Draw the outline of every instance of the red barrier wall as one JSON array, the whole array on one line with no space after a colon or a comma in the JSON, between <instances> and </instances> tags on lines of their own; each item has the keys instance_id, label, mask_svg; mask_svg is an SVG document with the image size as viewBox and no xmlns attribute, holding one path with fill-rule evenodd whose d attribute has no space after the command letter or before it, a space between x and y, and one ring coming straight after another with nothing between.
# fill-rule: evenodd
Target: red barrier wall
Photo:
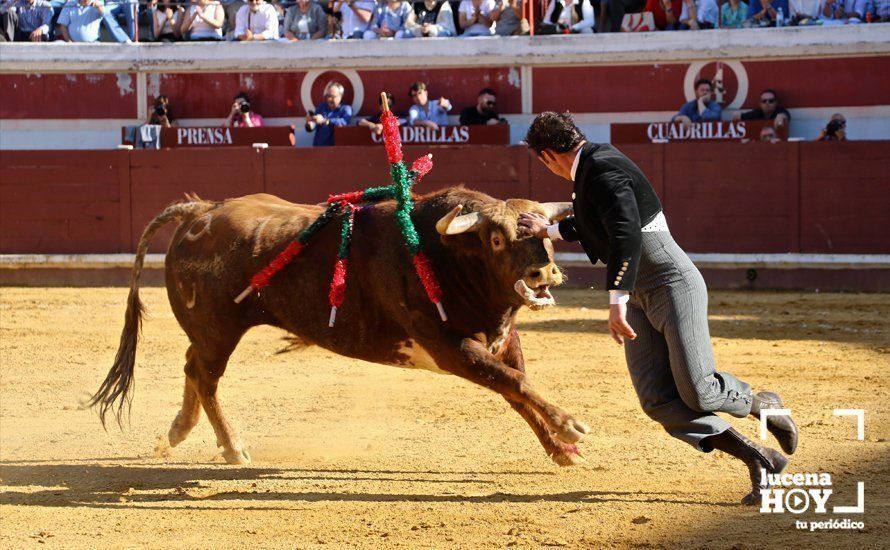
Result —
<instances>
[{"instance_id":1,"label":"red barrier wall","mask_svg":"<svg viewBox=\"0 0 890 550\"><path fill-rule=\"evenodd\" d=\"M325 200L328 194L388 183L382 148L340 147L319 149L293 148L243 148L136 151L48 151L4 152L0 156L0 253L109 253L133 251L145 225L168 204L190 191L211 200L264 191L298 202L316 203ZM890 194L890 142L789 143L785 144L687 143L626 145L620 148L641 166L662 199L672 232L683 247L692 252L762 253L781 252L882 253L890 252L890 212L886 207ZM530 197L537 200L568 200L572 184L552 175L522 147L496 146L406 147L406 160L433 151L436 166L417 190L422 193L449 185L463 184L499 197ZM172 229L167 228L163 238L154 239L153 251L163 251Z\"/></svg>"}]
</instances>

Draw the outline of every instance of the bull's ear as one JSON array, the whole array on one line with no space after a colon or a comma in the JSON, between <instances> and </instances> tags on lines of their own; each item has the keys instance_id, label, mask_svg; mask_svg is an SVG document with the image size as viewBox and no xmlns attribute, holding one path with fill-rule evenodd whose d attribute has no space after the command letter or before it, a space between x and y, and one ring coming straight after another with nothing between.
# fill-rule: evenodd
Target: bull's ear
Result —
<instances>
[{"instance_id":1,"label":"bull's ear","mask_svg":"<svg viewBox=\"0 0 890 550\"><path fill-rule=\"evenodd\" d=\"M558 222L573 214L573 206L571 202L550 202L541 204L545 211L545 215L553 222Z\"/></svg>"},{"instance_id":2,"label":"bull's ear","mask_svg":"<svg viewBox=\"0 0 890 550\"><path fill-rule=\"evenodd\" d=\"M476 231L480 228L483 219L482 215L477 212L473 212L463 215L459 215L463 208L463 205L457 206L439 220L436 225L437 231L442 235L454 235Z\"/></svg>"}]
</instances>

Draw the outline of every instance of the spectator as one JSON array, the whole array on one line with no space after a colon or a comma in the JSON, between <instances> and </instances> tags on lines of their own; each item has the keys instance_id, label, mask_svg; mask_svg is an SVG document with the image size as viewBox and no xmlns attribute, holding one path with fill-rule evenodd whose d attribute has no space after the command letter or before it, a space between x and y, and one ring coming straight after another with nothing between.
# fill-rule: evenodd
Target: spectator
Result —
<instances>
[{"instance_id":1,"label":"spectator","mask_svg":"<svg viewBox=\"0 0 890 550\"><path fill-rule=\"evenodd\" d=\"M846 141L846 121L844 116L839 113L834 113L831 117L826 127L822 129L819 136L816 141Z\"/></svg>"},{"instance_id":2,"label":"spectator","mask_svg":"<svg viewBox=\"0 0 890 550\"><path fill-rule=\"evenodd\" d=\"M858 23L865 20L866 7L866 0L826 0L823 12L825 19L832 19L839 22Z\"/></svg>"},{"instance_id":3,"label":"spectator","mask_svg":"<svg viewBox=\"0 0 890 550\"><path fill-rule=\"evenodd\" d=\"M147 123L151 125L158 125L164 127L178 126L178 123L173 116L170 108L170 104L168 96L162 94L155 99L154 108Z\"/></svg>"},{"instance_id":4,"label":"spectator","mask_svg":"<svg viewBox=\"0 0 890 550\"><path fill-rule=\"evenodd\" d=\"M383 105L382 98L378 96L378 113L358 121L357 126L369 129L373 134L378 136L382 134L383 127L380 120L383 112ZM393 96L390 92L385 92L390 109L391 111L395 104L395 100Z\"/></svg>"},{"instance_id":5,"label":"spectator","mask_svg":"<svg viewBox=\"0 0 890 550\"><path fill-rule=\"evenodd\" d=\"M490 13L491 20L496 23L495 32L496 36L508 36L521 34L525 34L529 31L522 29L523 7L522 0L497 0L494 8Z\"/></svg>"},{"instance_id":6,"label":"spectator","mask_svg":"<svg viewBox=\"0 0 890 550\"><path fill-rule=\"evenodd\" d=\"M50 41L50 29L53 12L50 3L46 0L17 0L10 5L17 20L14 25L14 41L21 42L27 41L36 42Z\"/></svg>"},{"instance_id":7,"label":"spectator","mask_svg":"<svg viewBox=\"0 0 890 550\"><path fill-rule=\"evenodd\" d=\"M476 105L467 107L460 112L460 125L492 125L497 124L503 121L496 111L496 94L491 88L484 88L479 92Z\"/></svg>"},{"instance_id":8,"label":"spectator","mask_svg":"<svg viewBox=\"0 0 890 550\"><path fill-rule=\"evenodd\" d=\"M712 100L714 90L711 81L704 79L698 79L695 84L696 99L688 102L682 106L678 113L672 118L672 122L676 121L684 124L688 124L692 122L701 122L720 121L721 118L722 108L717 102Z\"/></svg>"},{"instance_id":9,"label":"spectator","mask_svg":"<svg viewBox=\"0 0 890 550\"><path fill-rule=\"evenodd\" d=\"M419 38L424 37L452 37L456 36L453 13L449 2L440 0L426 0L414 4L415 17L412 26L408 28L413 37ZM522 0L512 0L517 2Z\"/></svg>"},{"instance_id":10,"label":"spectator","mask_svg":"<svg viewBox=\"0 0 890 550\"><path fill-rule=\"evenodd\" d=\"M279 40L279 27L278 14L275 8L264 0L247 0L247 4L241 7L237 12L235 30L235 39L241 41L256 41Z\"/></svg>"},{"instance_id":11,"label":"spectator","mask_svg":"<svg viewBox=\"0 0 890 550\"><path fill-rule=\"evenodd\" d=\"M779 102L776 92L771 89L766 89L761 94L758 108L736 116L735 119L746 120L773 120L776 127L781 127L785 125L789 122L791 117L789 112L784 108L779 106Z\"/></svg>"},{"instance_id":12,"label":"spectator","mask_svg":"<svg viewBox=\"0 0 890 550\"><path fill-rule=\"evenodd\" d=\"M730 0L722 4L720 11L720 24L721 28L742 28L747 16L748 5L740 0Z\"/></svg>"},{"instance_id":13,"label":"spectator","mask_svg":"<svg viewBox=\"0 0 890 550\"><path fill-rule=\"evenodd\" d=\"M307 113L305 128L309 132L315 131L313 146L334 146L334 128L349 125L353 112L351 105L341 103L345 87L336 82L330 82L325 86L324 95L325 101L319 104L315 110Z\"/></svg>"},{"instance_id":14,"label":"spectator","mask_svg":"<svg viewBox=\"0 0 890 550\"><path fill-rule=\"evenodd\" d=\"M138 8L137 0L109 0L105 2L104 9L103 22L114 40L120 43L132 43L136 38L136 12ZM121 27L120 22L123 18L125 29Z\"/></svg>"},{"instance_id":15,"label":"spectator","mask_svg":"<svg viewBox=\"0 0 890 550\"><path fill-rule=\"evenodd\" d=\"M17 17L16 12L13 8L14 0L6 0L0 3L0 43L7 42L11 42L14 40L17 23Z\"/></svg>"},{"instance_id":16,"label":"spectator","mask_svg":"<svg viewBox=\"0 0 890 550\"><path fill-rule=\"evenodd\" d=\"M223 30L225 10L222 4L215 0L197 0L186 11L181 27L181 34L188 37L189 41L219 41L223 39Z\"/></svg>"},{"instance_id":17,"label":"spectator","mask_svg":"<svg viewBox=\"0 0 890 550\"><path fill-rule=\"evenodd\" d=\"M240 127L264 127L264 122L263 117L253 111L248 95L242 91L236 95L230 112L223 126Z\"/></svg>"},{"instance_id":18,"label":"spectator","mask_svg":"<svg viewBox=\"0 0 890 550\"><path fill-rule=\"evenodd\" d=\"M711 29L716 26L719 15L719 11L717 5L716 0L684 0L680 18L680 24L677 30L688 30Z\"/></svg>"},{"instance_id":19,"label":"spectator","mask_svg":"<svg viewBox=\"0 0 890 550\"><path fill-rule=\"evenodd\" d=\"M626 13L637 13L643 11L646 5L646 0L600 0L600 26L601 32L606 32L604 23L607 15L610 22L609 32L620 32L624 17Z\"/></svg>"},{"instance_id":20,"label":"spectator","mask_svg":"<svg viewBox=\"0 0 890 550\"><path fill-rule=\"evenodd\" d=\"M574 0L550 0L543 16L540 27L536 32L541 35L560 34L567 33L572 25L573 21L573 14Z\"/></svg>"},{"instance_id":21,"label":"spectator","mask_svg":"<svg viewBox=\"0 0 890 550\"><path fill-rule=\"evenodd\" d=\"M875 23L890 22L890 0L869 0L866 9L866 19L871 18L870 22Z\"/></svg>"},{"instance_id":22,"label":"spectator","mask_svg":"<svg viewBox=\"0 0 890 550\"><path fill-rule=\"evenodd\" d=\"M286 38L290 41L323 39L327 33L327 17L319 4L310 0L298 0L297 4L287 9L284 25Z\"/></svg>"},{"instance_id":23,"label":"spectator","mask_svg":"<svg viewBox=\"0 0 890 550\"><path fill-rule=\"evenodd\" d=\"M825 0L789 0L790 18L791 22L796 25L807 25L812 24L821 19Z\"/></svg>"},{"instance_id":24,"label":"spectator","mask_svg":"<svg viewBox=\"0 0 890 550\"><path fill-rule=\"evenodd\" d=\"M375 11L372 24L364 34L364 39L392 38L400 39L413 37L408 30L409 26L414 26L414 12L410 4L401 0L388 0L385 5L379 5Z\"/></svg>"},{"instance_id":25,"label":"spectator","mask_svg":"<svg viewBox=\"0 0 890 550\"><path fill-rule=\"evenodd\" d=\"M78 0L68 4L64 7L58 20L59 28L62 40L66 42L97 42L99 38L99 28L105 9L100 0Z\"/></svg>"},{"instance_id":26,"label":"spectator","mask_svg":"<svg viewBox=\"0 0 890 550\"><path fill-rule=\"evenodd\" d=\"M347 39L363 38L364 32L368 30L372 23L372 19L376 8L376 2L368 0L364 1L350 0L335 0L333 11L341 13L341 19L340 26L342 38Z\"/></svg>"},{"instance_id":27,"label":"spectator","mask_svg":"<svg viewBox=\"0 0 890 550\"><path fill-rule=\"evenodd\" d=\"M682 10L683 4L683 0L647 0L644 10L652 13L656 28L660 30L666 30L669 28L674 28L678 23L678 17Z\"/></svg>"},{"instance_id":28,"label":"spectator","mask_svg":"<svg viewBox=\"0 0 890 550\"><path fill-rule=\"evenodd\" d=\"M777 143L781 141L778 136L774 127L770 126L764 126L760 132L759 141L763 143Z\"/></svg>"},{"instance_id":29,"label":"spectator","mask_svg":"<svg viewBox=\"0 0 890 550\"><path fill-rule=\"evenodd\" d=\"M787 18L789 14L788 0L750 0L748 6L747 26L758 26L763 27L776 25L777 14L781 10L784 18Z\"/></svg>"},{"instance_id":30,"label":"spectator","mask_svg":"<svg viewBox=\"0 0 890 550\"><path fill-rule=\"evenodd\" d=\"M462 0L459 6L459 16L460 26L463 31L461 36L465 37L486 36L491 36L493 32L492 27L493 24L490 15L495 6L494 0Z\"/></svg>"},{"instance_id":31,"label":"spectator","mask_svg":"<svg viewBox=\"0 0 890 550\"><path fill-rule=\"evenodd\" d=\"M184 9L180 6L175 6L171 4L171 0L160 0L153 11L153 33L154 41L159 42L173 42L181 39L181 28Z\"/></svg>"},{"instance_id":32,"label":"spectator","mask_svg":"<svg viewBox=\"0 0 890 550\"><path fill-rule=\"evenodd\" d=\"M441 96L438 100L429 100L427 85L423 82L418 81L412 84L409 90L409 94L415 103L409 108L408 121L408 125L428 127L435 130L442 126L448 125L448 113L452 107L450 101Z\"/></svg>"}]
</instances>

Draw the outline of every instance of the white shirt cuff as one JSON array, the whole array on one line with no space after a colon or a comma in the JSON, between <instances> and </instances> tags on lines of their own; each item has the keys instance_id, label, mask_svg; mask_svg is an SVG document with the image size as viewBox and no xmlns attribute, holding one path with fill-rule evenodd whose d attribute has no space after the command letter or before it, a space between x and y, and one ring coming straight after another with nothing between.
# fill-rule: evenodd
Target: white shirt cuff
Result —
<instances>
[{"instance_id":1,"label":"white shirt cuff","mask_svg":"<svg viewBox=\"0 0 890 550\"><path fill-rule=\"evenodd\" d=\"M551 225L547 227L547 233L548 237L552 240L563 240L562 236L559 230L559 224L557 223Z\"/></svg>"},{"instance_id":2,"label":"white shirt cuff","mask_svg":"<svg viewBox=\"0 0 890 550\"><path fill-rule=\"evenodd\" d=\"M610 290L609 293L610 297L609 301L610 305L626 304L630 298L629 292L624 290Z\"/></svg>"}]
</instances>

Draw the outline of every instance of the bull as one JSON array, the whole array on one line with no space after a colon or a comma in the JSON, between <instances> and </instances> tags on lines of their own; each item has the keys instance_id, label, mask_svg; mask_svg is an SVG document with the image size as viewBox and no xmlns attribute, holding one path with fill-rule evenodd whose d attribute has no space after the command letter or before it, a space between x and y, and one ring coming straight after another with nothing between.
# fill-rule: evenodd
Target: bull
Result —
<instances>
[{"instance_id":1,"label":"bull","mask_svg":"<svg viewBox=\"0 0 890 550\"><path fill-rule=\"evenodd\" d=\"M502 201L468 189L451 188L417 198L412 217L441 286L448 319L443 323L416 275L396 224L393 201L363 206L356 214L346 297L332 329L328 325L328 288L339 237L339 223L330 223L314 236L300 255L273 278L272 284L238 304L233 301L248 281L324 210L323 206L294 204L264 193L216 202L189 197L168 207L147 225L138 244L119 349L107 377L91 400L105 426L107 414L114 413L119 423L131 403L136 351L144 309L139 296L139 278L150 239L165 223L179 222L165 258L165 283L172 311L191 342L186 355L183 403L167 434L172 448L182 442L198 422L202 407L214 429L224 459L231 464L249 464L250 456L223 412L217 390L229 359L245 332L258 325L278 326L305 341L344 356L385 365L425 369L456 375L499 393L527 421L552 461L563 466L584 460L576 445L589 431L588 426L541 396L528 381L515 318L522 305L538 309L554 304L550 288L563 282L563 274L554 262L552 243L520 234L517 221L521 212L538 212L556 221L571 213L570 203L541 203L516 199Z\"/></svg>"}]
</instances>

